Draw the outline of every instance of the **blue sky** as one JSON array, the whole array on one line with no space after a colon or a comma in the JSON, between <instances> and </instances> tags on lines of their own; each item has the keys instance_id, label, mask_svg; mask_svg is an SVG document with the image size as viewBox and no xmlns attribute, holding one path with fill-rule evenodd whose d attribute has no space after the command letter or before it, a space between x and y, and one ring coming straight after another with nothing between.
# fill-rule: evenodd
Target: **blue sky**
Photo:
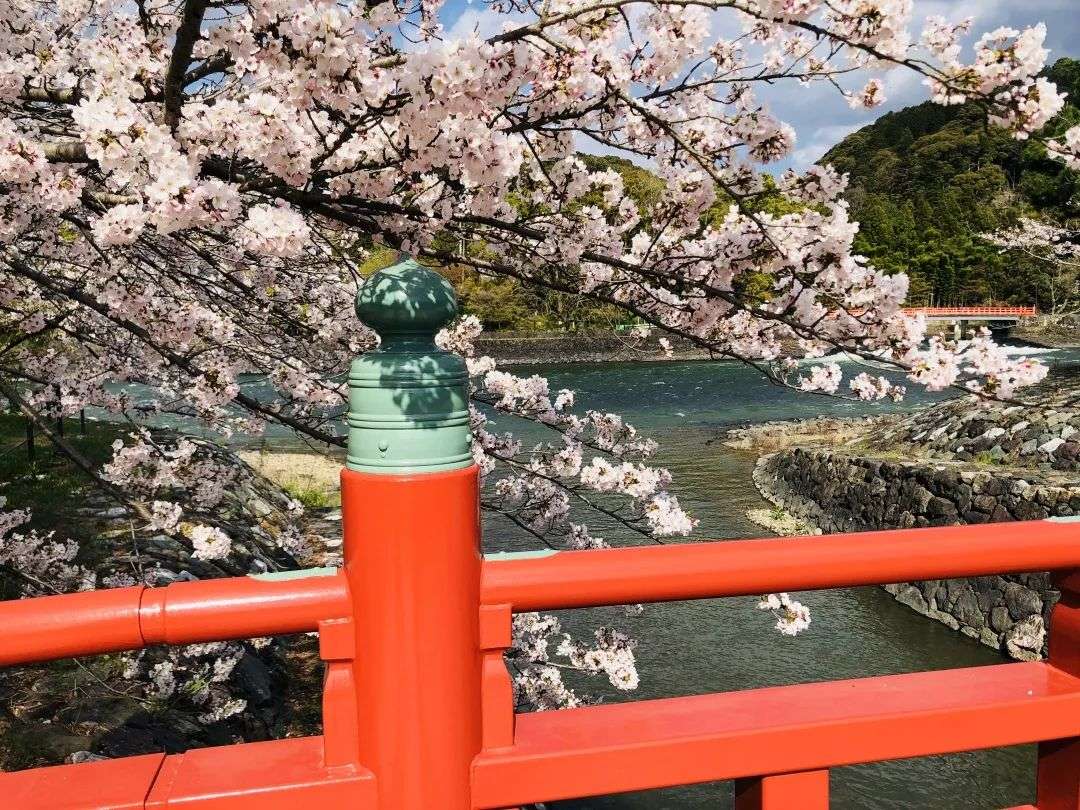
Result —
<instances>
[{"instance_id":1,"label":"blue sky","mask_svg":"<svg viewBox=\"0 0 1080 810\"><path fill-rule=\"evenodd\" d=\"M832 146L848 134L871 122L884 113L927 100L928 91L917 75L901 68L885 74L887 103L873 110L852 110L833 88L820 84L803 87L792 81L759 90L759 95L779 117L793 125L798 135L796 150L791 160L778 166L804 168L817 160ZM915 0L913 31L917 37L925 16L939 14L951 20L974 16L973 33L965 44L967 46L982 33L1005 25L1017 28L1043 21L1048 29L1046 45L1051 50L1050 61L1062 56L1080 57L1080 0ZM465 0L448 0L441 15L451 37L478 27L482 35L498 31L505 18L486 13L480 3L470 3ZM860 87L865 81L851 81L849 87ZM966 46L962 59L969 59L971 52ZM600 151L583 144L585 151ZM729 19L735 15L724 14L722 18Z\"/></svg>"},{"instance_id":2,"label":"blue sky","mask_svg":"<svg viewBox=\"0 0 1080 810\"><path fill-rule=\"evenodd\" d=\"M888 111L927 101L929 91L922 83L922 78L907 70L897 69L885 75L887 103L873 110L854 110L833 90L823 85L815 85L811 88L784 87L760 94L781 117L795 127L799 140L792 162L798 168L804 168L818 159L832 146L848 134L870 123ZM1049 63L1062 56L1080 57L1080 0L938 0L934 2L915 1L915 35L921 30L921 20L931 14L940 14L953 21L970 16L976 18L962 57L966 61L971 59L970 43L983 33L1004 26L1019 28L1042 21L1048 28L1046 45L1051 51Z\"/></svg>"}]
</instances>

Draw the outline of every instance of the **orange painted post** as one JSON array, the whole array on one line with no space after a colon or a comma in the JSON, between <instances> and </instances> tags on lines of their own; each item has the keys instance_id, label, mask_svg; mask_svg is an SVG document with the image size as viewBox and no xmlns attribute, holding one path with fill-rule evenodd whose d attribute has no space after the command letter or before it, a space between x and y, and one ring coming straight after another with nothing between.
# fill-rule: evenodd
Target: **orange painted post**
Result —
<instances>
[{"instance_id":1,"label":"orange painted post","mask_svg":"<svg viewBox=\"0 0 1080 810\"><path fill-rule=\"evenodd\" d=\"M735 787L736 798L734 810L825 810L829 810L829 770L818 770L809 772L775 775L737 781Z\"/></svg>"},{"instance_id":2,"label":"orange painted post","mask_svg":"<svg viewBox=\"0 0 1080 810\"><path fill-rule=\"evenodd\" d=\"M345 569L353 606L357 662L354 671L359 763L375 774L381 810L471 810L471 767L482 745L479 630L480 578L478 471L471 457L464 361L435 348L432 335L457 312L452 289L440 276L409 261L376 274L363 287L357 299L357 314L383 338L380 348L355 360L350 371L349 451L342 484Z\"/></svg>"},{"instance_id":3,"label":"orange painted post","mask_svg":"<svg viewBox=\"0 0 1080 810\"><path fill-rule=\"evenodd\" d=\"M1046 741L1039 744L1037 792L1037 807L1041 810L1080 810L1080 736L1063 739ZM1049 663L1056 668L1075 676L1080 676L1080 571L1060 579L1061 601L1053 608L1050 630Z\"/></svg>"},{"instance_id":4,"label":"orange painted post","mask_svg":"<svg viewBox=\"0 0 1080 810\"><path fill-rule=\"evenodd\" d=\"M355 670L355 626L351 619L336 619L322 622L319 626L320 657L325 663L322 700L323 730L323 763L328 767L359 764L359 740L356 718L357 714Z\"/></svg>"},{"instance_id":5,"label":"orange painted post","mask_svg":"<svg viewBox=\"0 0 1080 810\"><path fill-rule=\"evenodd\" d=\"M515 711L512 682L504 658L505 651L512 645L512 614L509 605L484 605L480 611L479 641L482 657L481 693L482 705L483 749L508 747L514 743Z\"/></svg>"}]
</instances>

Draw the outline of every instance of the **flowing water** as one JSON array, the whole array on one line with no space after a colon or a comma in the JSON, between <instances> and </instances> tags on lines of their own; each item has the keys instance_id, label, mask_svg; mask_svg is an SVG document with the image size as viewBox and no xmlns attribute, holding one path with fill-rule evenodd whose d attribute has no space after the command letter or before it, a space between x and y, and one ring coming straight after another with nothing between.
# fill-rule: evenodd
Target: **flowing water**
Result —
<instances>
[{"instance_id":1,"label":"flowing water","mask_svg":"<svg viewBox=\"0 0 1080 810\"><path fill-rule=\"evenodd\" d=\"M566 626L583 634L600 623L615 622L639 639L638 657L641 687L629 696L617 694L595 680L582 685L607 700L656 698L841 678L1002 663L1001 655L903 607L878 587L805 593L798 597L813 610L812 628L794 639L773 632L768 614L755 610L753 599L739 598L647 606L642 614L633 618L616 608L560 613ZM661 443L660 462L672 469L681 502L701 522L695 537L719 539L761 536L764 532L746 519L746 510L765 505L749 480L754 457L725 448L717 438L732 424L821 415L849 416L879 408L795 393L773 387L752 371L730 363L578 364L537 368L557 387L577 389L580 406L618 412ZM833 808L1001 808L1033 801L1034 751L1031 746L834 769L831 778ZM560 810L706 810L732 806L731 783L714 784L559 803ZM522 547L506 526L488 520L488 544ZM1047 355L1061 373L1072 373L1077 354L1060 352ZM903 408L941 397L912 391Z\"/></svg>"}]
</instances>

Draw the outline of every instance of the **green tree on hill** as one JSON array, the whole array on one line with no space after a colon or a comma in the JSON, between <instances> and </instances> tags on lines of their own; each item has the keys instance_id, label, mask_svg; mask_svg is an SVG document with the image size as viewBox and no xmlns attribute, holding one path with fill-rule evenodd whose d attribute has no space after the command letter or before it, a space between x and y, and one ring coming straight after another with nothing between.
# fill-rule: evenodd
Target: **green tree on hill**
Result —
<instances>
[{"instance_id":1,"label":"green tree on hill","mask_svg":"<svg viewBox=\"0 0 1080 810\"><path fill-rule=\"evenodd\" d=\"M844 139L820 160L850 175L849 199L854 217L862 226L855 247L888 272L907 272L912 280L910 298L913 303L970 304L993 300L1040 304L1046 297L1045 274L1021 256L1005 255L977 235L1013 225L1022 214L1064 223L1080 216L1080 177L1046 155L1045 147L1034 141L1014 141L1006 132L985 126L985 112L974 105L947 108L928 103L890 113ZM1080 62L1062 58L1046 72L1073 100L1043 133L1055 136L1080 120Z\"/></svg>"}]
</instances>

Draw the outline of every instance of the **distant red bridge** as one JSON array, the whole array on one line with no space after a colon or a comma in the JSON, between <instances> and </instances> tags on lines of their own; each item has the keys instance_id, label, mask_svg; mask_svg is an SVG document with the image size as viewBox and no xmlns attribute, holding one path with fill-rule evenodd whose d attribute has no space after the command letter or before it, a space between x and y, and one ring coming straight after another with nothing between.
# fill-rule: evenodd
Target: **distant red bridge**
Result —
<instances>
[{"instance_id":1,"label":"distant red bridge","mask_svg":"<svg viewBox=\"0 0 1080 810\"><path fill-rule=\"evenodd\" d=\"M1038 309L1034 306L977 306L975 307L912 307L903 309L905 313L913 316L920 315L924 316L929 320L975 320L998 321L1018 321L1025 318L1035 317Z\"/></svg>"}]
</instances>

